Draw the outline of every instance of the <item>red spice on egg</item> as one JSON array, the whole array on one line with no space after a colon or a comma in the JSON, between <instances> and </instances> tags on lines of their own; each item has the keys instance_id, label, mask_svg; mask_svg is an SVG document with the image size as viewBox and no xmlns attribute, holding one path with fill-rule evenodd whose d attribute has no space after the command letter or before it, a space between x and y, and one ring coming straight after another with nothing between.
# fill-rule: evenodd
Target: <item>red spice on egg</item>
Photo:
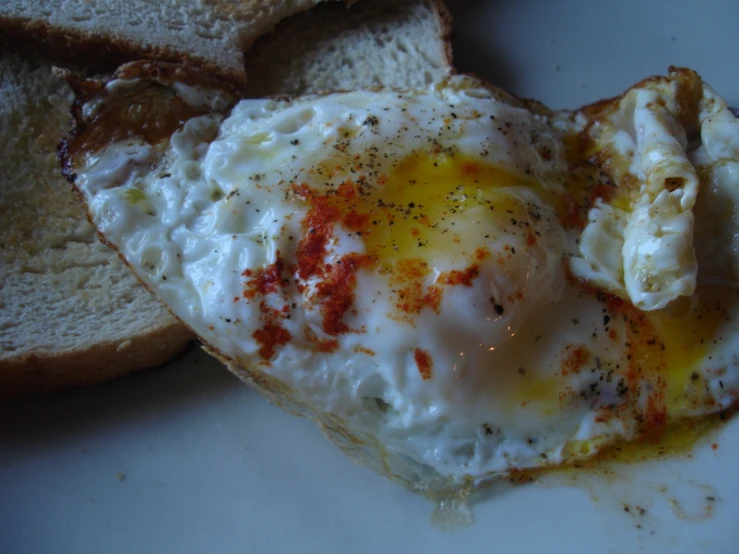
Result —
<instances>
[{"instance_id":1,"label":"red spice on egg","mask_svg":"<svg viewBox=\"0 0 739 554\"><path fill-rule=\"evenodd\" d=\"M559 213L559 221L566 229L583 229L587 223L587 211L580 210L577 205L577 204L569 194L565 194L563 198L565 203L563 210Z\"/></svg>"},{"instance_id":2,"label":"red spice on egg","mask_svg":"<svg viewBox=\"0 0 739 554\"><path fill-rule=\"evenodd\" d=\"M443 290L434 286L424 287L424 280L431 272L427 262L420 258L399 259L396 263L389 283L395 289L397 296L396 308L406 314L420 314L423 309L429 307L438 314Z\"/></svg>"},{"instance_id":3,"label":"red spice on egg","mask_svg":"<svg viewBox=\"0 0 739 554\"><path fill-rule=\"evenodd\" d=\"M416 348L414 352L414 359L423 380L428 380L432 378L433 361L429 354L426 351Z\"/></svg>"},{"instance_id":4,"label":"red spice on egg","mask_svg":"<svg viewBox=\"0 0 739 554\"><path fill-rule=\"evenodd\" d=\"M311 208L302 223L304 231L298 245L296 255L298 266L298 274L301 279L306 279L322 273L322 265L326 252L326 248L333 231L334 223L340 219L339 209L330 205L325 197L314 197Z\"/></svg>"},{"instance_id":5,"label":"red spice on egg","mask_svg":"<svg viewBox=\"0 0 739 554\"><path fill-rule=\"evenodd\" d=\"M568 345L565 349L565 354L562 361L561 370L562 375L567 375L578 372L585 367L590 358L590 352L584 345Z\"/></svg>"},{"instance_id":6,"label":"red spice on egg","mask_svg":"<svg viewBox=\"0 0 739 554\"><path fill-rule=\"evenodd\" d=\"M618 189L611 183L595 183L591 189L588 198L588 206L592 207L595 203L597 199L601 199L605 204L609 203Z\"/></svg>"},{"instance_id":7,"label":"red spice on egg","mask_svg":"<svg viewBox=\"0 0 739 554\"><path fill-rule=\"evenodd\" d=\"M243 272L242 276L251 277L246 283L244 288L243 297L249 299L253 299L257 294L261 295L265 295L269 293L277 292L278 288L282 282L282 274L285 268L284 263L278 250L276 256L276 261L272 264L253 270L248 269Z\"/></svg>"},{"instance_id":8,"label":"red spice on egg","mask_svg":"<svg viewBox=\"0 0 739 554\"><path fill-rule=\"evenodd\" d=\"M342 224L349 230L362 233L362 232L366 232L369 224L369 215L360 213L354 210L347 213L342 219Z\"/></svg>"},{"instance_id":9,"label":"red spice on egg","mask_svg":"<svg viewBox=\"0 0 739 554\"><path fill-rule=\"evenodd\" d=\"M330 353L338 350L338 341L334 339L320 339L313 330L306 325L305 330L305 337L311 344L314 350L318 352Z\"/></svg>"},{"instance_id":10,"label":"red spice on egg","mask_svg":"<svg viewBox=\"0 0 739 554\"><path fill-rule=\"evenodd\" d=\"M482 247L475 249L474 255L475 259L479 260L477 261L482 261L489 257L490 257L490 252L487 248L483 247Z\"/></svg>"},{"instance_id":11,"label":"red spice on egg","mask_svg":"<svg viewBox=\"0 0 739 554\"><path fill-rule=\"evenodd\" d=\"M375 351L372 350L361 346L354 346L353 350L357 353L362 353L370 356L374 356L376 355Z\"/></svg>"},{"instance_id":12,"label":"red spice on egg","mask_svg":"<svg viewBox=\"0 0 739 554\"><path fill-rule=\"evenodd\" d=\"M446 285L460 285L471 287L474 279L478 277L479 273L479 266L475 264L463 270L454 270L440 274L438 279L439 283Z\"/></svg>"},{"instance_id":13,"label":"red spice on egg","mask_svg":"<svg viewBox=\"0 0 739 554\"><path fill-rule=\"evenodd\" d=\"M619 297L605 293L599 294L607 308L608 320L612 317L621 317L626 325L625 343L628 347L628 368L625 375L626 383L633 398L639 398L640 387L648 386L649 390L645 408L642 432L653 440L658 441L666 428L668 420L666 402L667 380L666 375L667 367L662 357L662 344L659 334L645 313Z\"/></svg>"},{"instance_id":14,"label":"red spice on egg","mask_svg":"<svg viewBox=\"0 0 739 554\"><path fill-rule=\"evenodd\" d=\"M269 360L274 356L277 345L285 345L291 340L291 336L289 332L278 324L274 322L267 322L260 328L253 332L252 337L260 344L259 353L260 357L265 360Z\"/></svg>"},{"instance_id":15,"label":"red spice on egg","mask_svg":"<svg viewBox=\"0 0 739 554\"><path fill-rule=\"evenodd\" d=\"M351 200L355 198L357 194L356 189L354 184L350 179L341 183L337 189L337 195L338 195L346 200Z\"/></svg>"},{"instance_id":16,"label":"red spice on egg","mask_svg":"<svg viewBox=\"0 0 739 554\"><path fill-rule=\"evenodd\" d=\"M482 171L480 164L472 162L466 162L462 164L461 169L462 173L466 176L475 176L479 175Z\"/></svg>"},{"instance_id":17,"label":"red spice on egg","mask_svg":"<svg viewBox=\"0 0 739 554\"><path fill-rule=\"evenodd\" d=\"M356 272L363 265L368 263L368 257L355 253L350 253L342 257L331 269L322 281L317 284L315 297L320 301L322 316L322 325L324 332L332 336L336 336L350 331L349 327L343 322L343 317L354 306L354 292L356 285Z\"/></svg>"}]
</instances>

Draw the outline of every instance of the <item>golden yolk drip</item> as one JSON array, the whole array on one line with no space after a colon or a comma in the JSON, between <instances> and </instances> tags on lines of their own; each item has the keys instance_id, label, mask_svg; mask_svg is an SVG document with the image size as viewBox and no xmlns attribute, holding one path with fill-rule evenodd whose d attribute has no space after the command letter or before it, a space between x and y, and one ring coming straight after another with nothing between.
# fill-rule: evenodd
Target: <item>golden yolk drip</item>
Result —
<instances>
[{"instance_id":1,"label":"golden yolk drip","mask_svg":"<svg viewBox=\"0 0 739 554\"><path fill-rule=\"evenodd\" d=\"M652 437L643 437L642 439L629 442L619 442L606 448L598 454L598 459L609 459L621 462L638 462L664 455L670 455L687 454L693 450L700 439L704 438L709 433L717 428L725 418L724 414L715 413L692 419L686 419L668 425L657 441Z\"/></svg>"},{"instance_id":2,"label":"golden yolk drip","mask_svg":"<svg viewBox=\"0 0 739 554\"><path fill-rule=\"evenodd\" d=\"M719 425L724 416L716 413L699 417L690 416L697 411L709 412L716 409L716 399L706 390L705 369L710 362L714 346L724 340L722 329L729 316L739 305L739 295L734 290L705 288L698 291L695 298L682 305L675 303L664 311L644 313L616 297L605 298L606 311L612 340L623 354L613 378L614 382L622 380L624 407L607 408L597 415L605 419L620 418L631 428L637 420L638 439L630 442L619 441L607 447L605 436L569 442L563 452L564 460L576 460L599 452L597 458L629 462L652 458L665 454L687 453L708 432ZM555 416L566 408L575 393L567 388L568 377L580 371L592 373L597 355L584 345L572 345L563 351L561 366L556 379L539 374L535 377L521 373L519 384L505 401L510 411L520 407L547 416ZM513 380L516 376L511 370L505 379Z\"/></svg>"},{"instance_id":3,"label":"golden yolk drip","mask_svg":"<svg viewBox=\"0 0 739 554\"><path fill-rule=\"evenodd\" d=\"M664 310L650 314L649 319L663 338L665 350L663 354L668 374L666 397L668 413L680 413L697 407L702 400L701 371L701 364L708 361L712 347L722 340L722 323L727 320L728 314L734 313L739 303L736 295L733 291L722 289L704 289L698 291L696 306L691 309L683 309L683 313L678 313L681 309L679 305L673 307L672 313Z\"/></svg>"},{"instance_id":4,"label":"golden yolk drip","mask_svg":"<svg viewBox=\"0 0 739 554\"><path fill-rule=\"evenodd\" d=\"M705 376L701 370L710 359L712 348L722 340L722 325L739 304L739 298L734 290L718 289L700 289L696 294L695 302L676 303L664 310L644 314L639 318L630 316L631 328L626 337L615 339L625 342L628 346L630 372L639 367L632 386L642 379L641 386L651 383L654 388L652 393L659 397L660 408L665 416L659 427L646 428L641 439L630 442L618 442L599 453L597 458L631 462L652 458L665 454L683 454L689 452L702 437L717 427L724 418L723 414L713 414L691 419L690 412L701 409L708 411L715 409L715 399L705 390ZM565 451L568 455L581 456L595 452L598 446L598 439L572 442ZM650 416L647 412L647 425Z\"/></svg>"}]
</instances>

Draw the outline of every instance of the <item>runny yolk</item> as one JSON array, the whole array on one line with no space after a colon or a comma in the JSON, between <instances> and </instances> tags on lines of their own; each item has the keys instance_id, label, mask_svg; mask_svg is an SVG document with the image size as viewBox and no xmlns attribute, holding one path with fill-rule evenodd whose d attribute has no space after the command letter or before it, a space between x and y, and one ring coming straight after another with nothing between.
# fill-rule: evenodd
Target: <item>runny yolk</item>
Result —
<instances>
[{"instance_id":1,"label":"runny yolk","mask_svg":"<svg viewBox=\"0 0 739 554\"><path fill-rule=\"evenodd\" d=\"M707 400L703 398L704 384L701 364L710 365L712 349L728 338L723 336L722 325L739 306L739 299L733 291L719 288L713 289L705 288L698 291L694 308L680 310L679 304L671 311L652 312L648 317L664 341L663 359L667 369L666 405L668 413L678 413L694 409Z\"/></svg>"},{"instance_id":2,"label":"runny yolk","mask_svg":"<svg viewBox=\"0 0 739 554\"><path fill-rule=\"evenodd\" d=\"M625 349L625 386L629 388L629 404L639 402L639 396L648 398L639 440L628 443L617 443L599 454L600 458L615 459L628 462L642 460L669 453L688 453L698 440L720 423L720 413L699 418L689 417L696 411L707 413L716 410L716 400L707 389L706 371L712 364L712 350L724 340L723 325L739 305L739 296L735 291L721 288L703 288L698 291L693 301L678 302L664 310L647 313L640 312L623 301L608 301L610 316L626 320L626 337L614 337ZM589 454L597 444L597 439L569 445L568 453ZM619 417L616 410L611 416Z\"/></svg>"},{"instance_id":3,"label":"runny yolk","mask_svg":"<svg viewBox=\"0 0 739 554\"><path fill-rule=\"evenodd\" d=\"M607 450L607 457L629 462L662 454L687 452L718 421L715 417L693 418L690 414L716 411L716 398L707 390L713 350L723 339L725 323L739 305L739 294L731 290L704 288L696 292L696 297L685 305L674 304L668 309L655 312L642 312L624 300L608 295L598 295L603 307L604 326L612 330L613 353L607 364L603 352L590 347L586 336L583 343L563 345L560 359L554 360L552 368L531 368L497 367L495 390L506 390L498 401L510 412L523 408L520 413L551 417L571 409L571 403L579 397L595 409L596 422L620 418L628 429L633 429L638 439L627 445L620 443ZM602 439L592 437L586 440L570 442L564 452L566 459L570 454L577 458L596 451ZM570 387L571 379L579 373L587 387L576 390ZM607 388L617 392L615 399L609 391L605 405L596 398ZM496 364L492 357L489 365Z\"/></svg>"},{"instance_id":4,"label":"runny yolk","mask_svg":"<svg viewBox=\"0 0 739 554\"><path fill-rule=\"evenodd\" d=\"M535 209L511 194L511 188L524 188L533 191L548 203L556 201L555 195L533 180L467 155L425 154L412 155L394 165L390 172L369 179L360 175L354 180L314 193L325 194L328 205L338 209L344 227L362 237L368 254L375 257L383 270L401 260L422 258L432 266L441 259L472 257L476 249L482 247L495 233L523 231L515 228L516 222L530 220Z\"/></svg>"},{"instance_id":5,"label":"runny yolk","mask_svg":"<svg viewBox=\"0 0 739 554\"><path fill-rule=\"evenodd\" d=\"M302 223L303 231L297 250L297 274L302 280L315 276L325 279L335 269L324 263L325 256L338 232L360 236L364 246L361 262L354 266L388 275L390 288L396 310L387 316L413 324L415 315L427 309L438 312L445 288L451 286L473 286L484 260L495 254L501 263L515 253L513 246L498 243L493 247L502 251L493 253L487 248L495 242L518 234L519 245L533 246L539 239L534 223L542 217L540 203L534 197L522 198L522 190L526 189L541 198L557 200L553 194L534 181L470 156L459 154L417 153L398 162L386 173L357 173L354 179L328 185L293 184L293 191L298 199L309 206ZM328 160L312 170L317 178L331 177L342 167ZM333 318L340 319L352 309L352 291L330 288L334 293L344 295L343 310ZM353 277L347 274L346 285L354 283ZM334 335L339 326L325 332Z\"/></svg>"}]
</instances>

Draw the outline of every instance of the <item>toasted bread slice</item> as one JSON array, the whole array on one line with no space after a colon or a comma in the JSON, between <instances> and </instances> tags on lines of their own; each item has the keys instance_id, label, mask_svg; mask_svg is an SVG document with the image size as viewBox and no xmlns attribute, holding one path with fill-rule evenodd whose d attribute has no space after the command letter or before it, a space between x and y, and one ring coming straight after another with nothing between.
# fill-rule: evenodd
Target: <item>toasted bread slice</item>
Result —
<instances>
[{"instance_id":1,"label":"toasted bread slice","mask_svg":"<svg viewBox=\"0 0 739 554\"><path fill-rule=\"evenodd\" d=\"M4 155L0 173L0 296L0 395L6 394L93 384L139 370L162 365L184 350L193 339L192 335L167 312L163 305L136 281L113 252L99 242L80 205L60 172L55 150L60 136L69 129L71 92L63 81L52 74L48 63L31 63L19 55L4 53L0 59L0 150Z\"/></svg>"},{"instance_id":2,"label":"toasted bread slice","mask_svg":"<svg viewBox=\"0 0 739 554\"><path fill-rule=\"evenodd\" d=\"M260 38L246 54L247 74L251 76L246 96L256 97L280 94L299 95L350 89L381 87L410 88L423 86L451 72L451 52L449 40L452 20L440 0L374 0L370 2L359 2L348 10L336 3L326 3L306 12L291 17L280 23L274 31Z\"/></svg>"},{"instance_id":3,"label":"toasted bread slice","mask_svg":"<svg viewBox=\"0 0 739 554\"><path fill-rule=\"evenodd\" d=\"M236 2L228 0L207 0L200 2L185 0L165 0L161 2L114 0L69 0L59 4L48 3L43 0L7 0L0 5L0 45L30 50L101 70L110 69L123 62L138 58L149 58L190 63L242 85L246 82L243 52L260 36L269 31L281 20L290 15L310 8L323 0L245 0Z\"/></svg>"}]
</instances>

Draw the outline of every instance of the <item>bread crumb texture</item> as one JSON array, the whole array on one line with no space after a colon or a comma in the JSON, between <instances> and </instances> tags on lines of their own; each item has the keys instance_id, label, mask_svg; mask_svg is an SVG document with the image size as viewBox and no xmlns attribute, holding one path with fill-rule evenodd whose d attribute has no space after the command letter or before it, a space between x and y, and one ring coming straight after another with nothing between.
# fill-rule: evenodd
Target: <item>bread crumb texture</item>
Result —
<instances>
[{"instance_id":1,"label":"bread crumb texture","mask_svg":"<svg viewBox=\"0 0 739 554\"><path fill-rule=\"evenodd\" d=\"M422 87L452 72L449 41L450 17L438 0L375 0L356 3L349 8L330 2L285 20L271 33L258 40L246 54L246 64L248 79L247 96L258 97L282 94L295 95L326 92L349 89L382 87L405 88Z\"/></svg>"}]
</instances>

